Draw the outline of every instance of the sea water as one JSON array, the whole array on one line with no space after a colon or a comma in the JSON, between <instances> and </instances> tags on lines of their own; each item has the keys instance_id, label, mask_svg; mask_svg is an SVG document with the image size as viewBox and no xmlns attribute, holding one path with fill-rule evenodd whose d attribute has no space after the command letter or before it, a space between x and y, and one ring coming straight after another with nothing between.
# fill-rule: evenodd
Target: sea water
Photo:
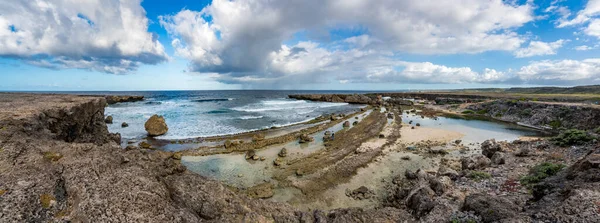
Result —
<instances>
[{"instance_id":1,"label":"sea water","mask_svg":"<svg viewBox=\"0 0 600 223\"><path fill-rule=\"evenodd\" d=\"M157 138L162 139L182 139L233 134L273 127L279 127L307 121L322 115L334 113L346 113L358 110L362 106L343 103L334 103L318 102L290 99L286 96L293 94L334 93L351 93L347 92L286 91L242 91L177 91L137 92L110 92L111 94L142 95L146 97L144 101L108 105L104 114L113 116L113 124L108 125L109 131L119 133L126 139L142 138L146 136L144 125L146 120L155 114L163 115L170 130L164 135ZM120 127L122 122L127 122L130 126L125 128Z\"/></svg>"}]
</instances>

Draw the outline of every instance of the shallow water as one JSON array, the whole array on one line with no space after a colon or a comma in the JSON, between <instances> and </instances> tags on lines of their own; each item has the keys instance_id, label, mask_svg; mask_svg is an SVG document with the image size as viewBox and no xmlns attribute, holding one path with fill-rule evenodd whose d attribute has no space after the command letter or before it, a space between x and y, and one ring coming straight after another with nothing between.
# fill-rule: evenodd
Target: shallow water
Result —
<instances>
[{"instance_id":1,"label":"shallow water","mask_svg":"<svg viewBox=\"0 0 600 223\"><path fill-rule=\"evenodd\" d=\"M186 166L189 170L212 179L218 180L232 186L246 188L270 180L272 172L275 168L273 162L277 157L282 148L286 148L288 154L284 159L286 160L301 157L316 152L323 148L323 138L325 131L337 132L343 129L343 121L327 129L310 135L316 139L312 142L306 143L301 143L297 140L281 145L275 145L256 151L256 154L261 157L265 157L264 161L245 160L245 154L221 154L206 156L184 156L181 163ZM349 122L360 121L366 116L359 114L349 118ZM368 115L372 110L363 113Z\"/></svg>"},{"instance_id":2,"label":"shallow water","mask_svg":"<svg viewBox=\"0 0 600 223\"><path fill-rule=\"evenodd\" d=\"M463 142L472 143L482 142L488 139L494 138L498 141L512 141L517 139L522 136L543 136L544 134L536 130L512 124L478 120L472 120L441 117L437 117L436 119L427 117L421 118L421 116L413 113L409 114L403 113L402 117L404 123L409 123L411 120L414 127L418 122L423 127L430 127L459 132L465 135L461 139Z\"/></svg>"}]
</instances>

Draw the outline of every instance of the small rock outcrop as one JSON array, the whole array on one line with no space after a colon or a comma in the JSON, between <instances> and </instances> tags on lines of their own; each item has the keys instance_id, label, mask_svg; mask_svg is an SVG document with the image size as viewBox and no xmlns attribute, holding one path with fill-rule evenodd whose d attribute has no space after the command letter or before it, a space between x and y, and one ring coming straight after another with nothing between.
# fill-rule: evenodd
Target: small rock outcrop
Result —
<instances>
[{"instance_id":1,"label":"small rock outcrop","mask_svg":"<svg viewBox=\"0 0 600 223\"><path fill-rule=\"evenodd\" d=\"M344 129L345 128L350 127L350 122L349 121L345 121L343 124Z\"/></svg>"},{"instance_id":2,"label":"small rock outcrop","mask_svg":"<svg viewBox=\"0 0 600 223\"><path fill-rule=\"evenodd\" d=\"M346 196L350 197L356 200L361 200L368 199L372 198L375 194L373 191L368 188L364 186L363 186L351 191L350 190L346 191Z\"/></svg>"},{"instance_id":3,"label":"small rock outcrop","mask_svg":"<svg viewBox=\"0 0 600 223\"><path fill-rule=\"evenodd\" d=\"M491 160L485 156L481 155L474 155L476 156L468 157L464 157L461 159L462 169L465 170L470 170L481 169L487 167L491 164Z\"/></svg>"},{"instance_id":4,"label":"small rock outcrop","mask_svg":"<svg viewBox=\"0 0 600 223\"><path fill-rule=\"evenodd\" d=\"M105 97L107 104L113 104L125 102L131 102L142 101L144 98L144 96L125 96L111 95L107 95L109 96L105 96Z\"/></svg>"},{"instance_id":5,"label":"small rock outcrop","mask_svg":"<svg viewBox=\"0 0 600 223\"><path fill-rule=\"evenodd\" d=\"M113 117L109 115L109 117L108 115L105 119L105 123L110 124L114 123L113 122Z\"/></svg>"},{"instance_id":6,"label":"small rock outcrop","mask_svg":"<svg viewBox=\"0 0 600 223\"><path fill-rule=\"evenodd\" d=\"M167 125L163 116L159 116L155 114L147 120L144 126L149 136L158 136L163 135L167 133L168 129Z\"/></svg>"},{"instance_id":7,"label":"small rock outcrop","mask_svg":"<svg viewBox=\"0 0 600 223\"><path fill-rule=\"evenodd\" d=\"M282 148L280 152L278 154L279 157L286 157L287 155L287 150L286 148Z\"/></svg>"},{"instance_id":8,"label":"small rock outcrop","mask_svg":"<svg viewBox=\"0 0 600 223\"><path fill-rule=\"evenodd\" d=\"M129 124L125 122L124 121L121 125L122 128L125 128L129 126Z\"/></svg>"},{"instance_id":9,"label":"small rock outcrop","mask_svg":"<svg viewBox=\"0 0 600 223\"><path fill-rule=\"evenodd\" d=\"M314 138L310 136L307 134L301 134L299 138L299 142L302 143L306 143L314 141Z\"/></svg>"},{"instance_id":10,"label":"small rock outcrop","mask_svg":"<svg viewBox=\"0 0 600 223\"><path fill-rule=\"evenodd\" d=\"M494 154L495 153L503 150L500 144L495 141L495 139L489 139L491 140L486 140L481 144L482 154L489 158L492 158Z\"/></svg>"}]
</instances>

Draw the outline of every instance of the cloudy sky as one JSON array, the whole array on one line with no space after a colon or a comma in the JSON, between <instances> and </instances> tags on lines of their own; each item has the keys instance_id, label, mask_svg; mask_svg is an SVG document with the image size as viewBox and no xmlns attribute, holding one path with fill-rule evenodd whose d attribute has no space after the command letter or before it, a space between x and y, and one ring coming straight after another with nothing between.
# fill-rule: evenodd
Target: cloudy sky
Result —
<instances>
[{"instance_id":1,"label":"cloudy sky","mask_svg":"<svg viewBox=\"0 0 600 223\"><path fill-rule=\"evenodd\" d=\"M2 0L0 4L0 90L138 90L295 89L384 90L554 85L561 86L600 84L600 0L381 0L224 0L202 1L170 0Z\"/></svg>"}]
</instances>

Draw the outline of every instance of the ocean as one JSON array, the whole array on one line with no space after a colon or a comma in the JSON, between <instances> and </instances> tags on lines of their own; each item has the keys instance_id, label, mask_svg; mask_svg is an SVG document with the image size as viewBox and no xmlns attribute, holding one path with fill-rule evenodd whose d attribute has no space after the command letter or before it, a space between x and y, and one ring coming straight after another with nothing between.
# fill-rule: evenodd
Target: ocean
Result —
<instances>
[{"instance_id":1,"label":"ocean","mask_svg":"<svg viewBox=\"0 0 600 223\"><path fill-rule=\"evenodd\" d=\"M139 139L147 136L143 125L147 119L155 114L164 116L169 128L168 133L156 138L163 139L183 139L233 134L274 127L280 127L310 120L321 115L336 113L347 113L358 109L362 106L342 103L313 102L286 98L291 94L340 93L356 93L345 91L308 91L233 90L229 91L152 91L130 92L76 92L83 94L91 94L144 95L145 101L108 105L104 114L113 116L113 124L108 124L109 132L120 133L123 139ZM130 126L125 128L120 127L122 122L127 122Z\"/></svg>"}]
</instances>

